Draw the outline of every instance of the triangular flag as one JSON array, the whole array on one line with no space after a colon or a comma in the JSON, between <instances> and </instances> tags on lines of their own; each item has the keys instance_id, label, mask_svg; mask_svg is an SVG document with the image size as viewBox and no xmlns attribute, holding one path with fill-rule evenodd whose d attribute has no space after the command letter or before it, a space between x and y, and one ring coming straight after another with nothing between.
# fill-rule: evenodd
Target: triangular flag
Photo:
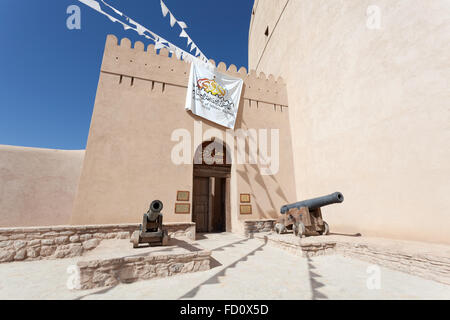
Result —
<instances>
[{"instance_id":1,"label":"triangular flag","mask_svg":"<svg viewBox=\"0 0 450 320\"><path fill-rule=\"evenodd\" d=\"M194 50L196 48L197 48L195 44L195 43L192 42L192 45L190 51L191 53L193 49Z\"/></svg>"},{"instance_id":2,"label":"triangular flag","mask_svg":"<svg viewBox=\"0 0 450 320\"><path fill-rule=\"evenodd\" d=\"M197 47L196 50L195 56L198 57L196 56L200 55L201 52L200 51Z\"/></svg>"},{"instance_id":3,"label":"triangular flag","mask_svg":"<svg viewBox=\"0 0 450 320\"><path fill-rule=\"evenodd\" d=\"M183 30L185 29L183 29L179 36L180 37L188 37L188 34Z\"/></svg>"},{"instance_id":4,"label":"triangular flag","mask_svg":"<svg viewBox=\"0 0 450 320\"><path fill-rule=\"evenodd\" d=\"M192 42L192 41L190 37L186 37L188 38L187 45L188 47Z\"/></svg>"},{"instance_id":5,"label":"triangular flag","mask_svg":"<svg viewBox=\"0 0 450 320\"><path fill-rule=\"evenodd\" d=\"M119 21L119 20L106 13L104 13L111 21L115 23L115 22Z\"/></svg>"},{"instance_id":6,"label":"triangular flag","mask_svg":"<svg viewBox=\"0 0 450 320\"><path fill-rule=\"evenodd\" d=\"M93 0L78 0L81 2L97 11L103 13L99 4L99 3Z\"/></svg>"},{"instance_id":7,"label":"triangular flag","mask_svg":"<svg viewBox=\"0 0 450 320\"><path fill-rule=\"evenodd\" d=\"M165 47L161 41L159 40L155 42L155 46L154 48L155 50L160 49Z\"/></svg>"},{"instance_id":8,"label":"triangular flag","mask_svg":"<svg viewBox=\"0 0 450 320\"><path fill-rule=\"evenodd\" d=\"M183 29L187 28L187 27L186 23L182 21L178 21L178 25Z\"/></svg>"},{"instance_id":9,"label":"triangular flag","mask_svg":"<svg viewBox=\"0 0 450 320\"><path fill-rule=\"evenodd\" d=\"M170 15L170 24L172 28L177 21L173 15L172 14L171 12Z\"/></svg>"},{"instance_id":10,"label":"triangular flag","mask_svg":"<svg viewBox=\"0 0 450 320\"><path fill-rule=\"evenodd\" d=\"M158 37L156 34L151 31L147 29L144 31L148 33L154 38L152 39L157 39Z\"/></svg>"},{"instance_id":11,"label":"triangular flag","mask_svg":"<svg viewBox=\"0 0 450 320\"><path fill-rule=\"evenodd\" d=\"M113 7L104 1L102 0L100 1L111 9L117 14L123 16L122 12L121 12Z\"/></svg>"},{"instance_id":12,"label":"triangular flag","mask_svg":"<svg viewBox=\"0 0 450 320\"><path fill-rule=\"evenodd\" d=\"M173 53L175 53L177 49L177 47L171 43L168 44L169 48L169 52L170 51Z\"/></svg>"},{"instance_id":13,"label":"triangular flag","mask_svg":"<svg viewBox=\"0 0 450 320\"><path fill-rule=\"evenodd\" d=\"M178 60L182 60L181 59L182 52L177 48L175 48L175 54Z\"/></svg>"},{"instance_id":14,"label":"triangular flag","mask_svg":"<svg viewBox=\"0 0 450 320\"><path fill-rule=\"evenodd\" d=\"M136 27L135 31L140 35L144 35L144 33L146 30L146 28L145 28L141 25L135 21L130 18L126 19L132 24L134 24Z\"/></svg>"},{"instance_id":15,"label":"triangular flag","mask_svg":"<svg viewBox=\"0 0 450 320\"><path fill-rule=\"evenodd\" d=\"M161 7L164 18L165 17L169 11L167 7L163 2L162 0L161 1Z\"/></svg>"}]
</instances>

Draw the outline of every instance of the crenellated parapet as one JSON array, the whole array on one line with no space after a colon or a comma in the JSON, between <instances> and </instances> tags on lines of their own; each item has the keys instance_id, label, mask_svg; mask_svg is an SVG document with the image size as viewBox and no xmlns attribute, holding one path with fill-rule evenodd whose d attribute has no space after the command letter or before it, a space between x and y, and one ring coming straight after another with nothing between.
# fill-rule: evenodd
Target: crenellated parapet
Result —
<instances>
[{"instance_id":1,"label":"crenellated parapet","mask_svg":"<svg viewBox=\"0 0 450 320\"><path fill-rule=\"evenodd\" d=\"M171 85L182 87L187 87L190 69L190 64L177 59L175 55L170 54L167 49L162 49L157 52L152 44L145 47L143 43L139 41L133 45L129 39L124 38L119 41L114 35L108 35L106 42L105 49L101 71L105 73L113 74ZM246 68L242 67L238 70L236 66L232 64L227 68L225 62L221 62L216 66L219 71L244 80L244 86L242 95L244 99L255 101L263 102L284 107L288 106L287 92L285 83L281 78L275 79L273 75L267 76L262 72L258 75L253 69L248 74ZM209 60L214 64L216 62Z\"/></svg>"}]
</instances>

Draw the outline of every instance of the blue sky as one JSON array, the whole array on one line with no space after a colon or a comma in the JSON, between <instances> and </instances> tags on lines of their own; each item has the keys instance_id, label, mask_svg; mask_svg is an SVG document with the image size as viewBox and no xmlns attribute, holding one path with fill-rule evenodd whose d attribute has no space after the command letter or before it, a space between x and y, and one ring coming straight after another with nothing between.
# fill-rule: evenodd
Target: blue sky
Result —
<instances>
[{"instance_id":1,"label":"blue sky","mask_svg":"<svg viewBox=\"0 0 450 320\"><path fill-rule=\"evenodd\" d=\"M133 41L139 40L147 44L152 43L130 30L124 31L122 26L115 23L76 0L0 0L0 37L2 44L0 53L0 144L59 149L85 149L94 102L106 35L113 34L119 38L127 37ZM253 0L229 0L220 2L199 0L164 0L176 18L187 23L188 27L187 32L208 58L236 65L238 69L242 66L247 67L248 55L248 32ZM163 18L159 0L108 0L107 2L149 29L187 51L185 38L179 38L180 29L176 24L172 29L169 24L169 16ZM66 21L69 16L66 12L68 5L78 5L81 10L81 30L67 30Z\"/></svg>"}]
</instances>

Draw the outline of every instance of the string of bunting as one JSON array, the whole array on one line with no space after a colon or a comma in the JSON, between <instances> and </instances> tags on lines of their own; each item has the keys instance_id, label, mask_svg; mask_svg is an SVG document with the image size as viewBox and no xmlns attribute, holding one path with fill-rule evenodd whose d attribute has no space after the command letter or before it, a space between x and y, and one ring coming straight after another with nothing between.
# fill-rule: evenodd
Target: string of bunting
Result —
<instances>
[{"instance_id":1,"label":"string of bunting","mask_svg":"<svg viewBox=\"0 0 450 320\"><path fill-rule=\"evenodd\" d=\"M208 60L201 50L198 47L193 41L191 37L189 36L185 30L187 27L186 23L182 21L177 20L173 14L168 8L166 4L161 0L160 0L161 8L163 16L164 17L166 17L168 13L170 17L170 25L172 28L175 24L175 23L179 25L182 30L179 36L182 37L187 38L187 46L191 45L190 52L192 52L195 48L195 56L200 58L199 59L206 63L208 62Z\"/></svg>"},{"instance_id":2,"label":"string of bunting","mask_svg":"<svg viewBox=\"0 0 450 320\"><path fill-rule=\"evenodd\" d=\"M154 42L155 44L154 48L157 50L163 48L167 48L168 50L176 55L177 59L181 60L181 59L187 62L191 62L198 58L176 46L143 26L135 21L104 1L105 0L100 0L103 4L109 8L116 14L124 18L129 24L126 23L116 18L104 11L102 9L99 2L95 0L77 0L109 18L112 22L116 22L121 23L125 30L131 29L135 31L140 35ZM128 25L130 24L134 25L135 27ZM207 60L201 60L207 63Z\"/></svg>"}]
</instances>

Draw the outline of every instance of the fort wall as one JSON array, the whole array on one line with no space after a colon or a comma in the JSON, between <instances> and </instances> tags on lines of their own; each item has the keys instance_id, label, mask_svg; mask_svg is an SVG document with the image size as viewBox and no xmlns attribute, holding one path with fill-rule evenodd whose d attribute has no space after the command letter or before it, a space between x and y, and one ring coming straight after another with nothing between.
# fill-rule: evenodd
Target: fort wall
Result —
<instances>
[{"instance_id":1,"label":"fort wall","mask_svg":"<svg viewBox=\"0 0 450 320\"><path fill-rule=\"evenodd\" d=\"M191 134L192 157L201 140L194 142L194 121L202 121L203 132L209 129L215 129L225 134L224 128L184 110L190 65L173 57L164 48L157 53L150 44L146 51L142 42L136 42L133 47L128 39L122 39L119 44L116 37L110 35L107 38L97 93L88 140L85 158L72 219L72 224L130 223L139 222L152 199L160 199L164 204L164 222L192 222L192 198L193 164L174 165L171 158L171 150L178 142L171 139L174 130L182 128ZM244 232L241 219L274 218L282 204L295 198L287 96L283 80L252 71L248 75L245 68L238 69L233 65L228 66L219 62L217 70L244 79L244 84L235 129L279 129L281 159L278 173L272 176L261 176L258 164L241 164L233 163L230 181L231 230ZM174 214L177 190L190 190L190 214ZM239 193L251 193L252 214L239 215Z\"/></svg>"},{"instance_id":2,"label":"fort wall","mask_svg":"<svg viewBox=\"0 0 450 320\"><path fill-rule=\"evenodd\" d=\"M0 228L7 227L51 226L55 225L68 224L71 218L73 205L84 157L84 150L55 150L10 146L0 146Z\"/></svg>"},{"instance_id":3,"label":"fort wall","mask_svg":"<svg viewBox=\"0 0 450 320\"><path fill-rule=\"evenodd\" d=\"M450 39L449 2L442 0L426 2L419 0L404 1L388 0L311 1L307 0L257 0L254 5L249 40L249 68L283 77L287 85L293 146L297 196L299 200L340 191L345 195L343 204L326 207L323 212L332 232L351 233L360 232L362 235L450 243L450 202L448 196L450 192L450 118L448 80L450 76ZM380 29L368 27L368 8L372 4L380 10Z\"/></svg>"}]
</instances>

